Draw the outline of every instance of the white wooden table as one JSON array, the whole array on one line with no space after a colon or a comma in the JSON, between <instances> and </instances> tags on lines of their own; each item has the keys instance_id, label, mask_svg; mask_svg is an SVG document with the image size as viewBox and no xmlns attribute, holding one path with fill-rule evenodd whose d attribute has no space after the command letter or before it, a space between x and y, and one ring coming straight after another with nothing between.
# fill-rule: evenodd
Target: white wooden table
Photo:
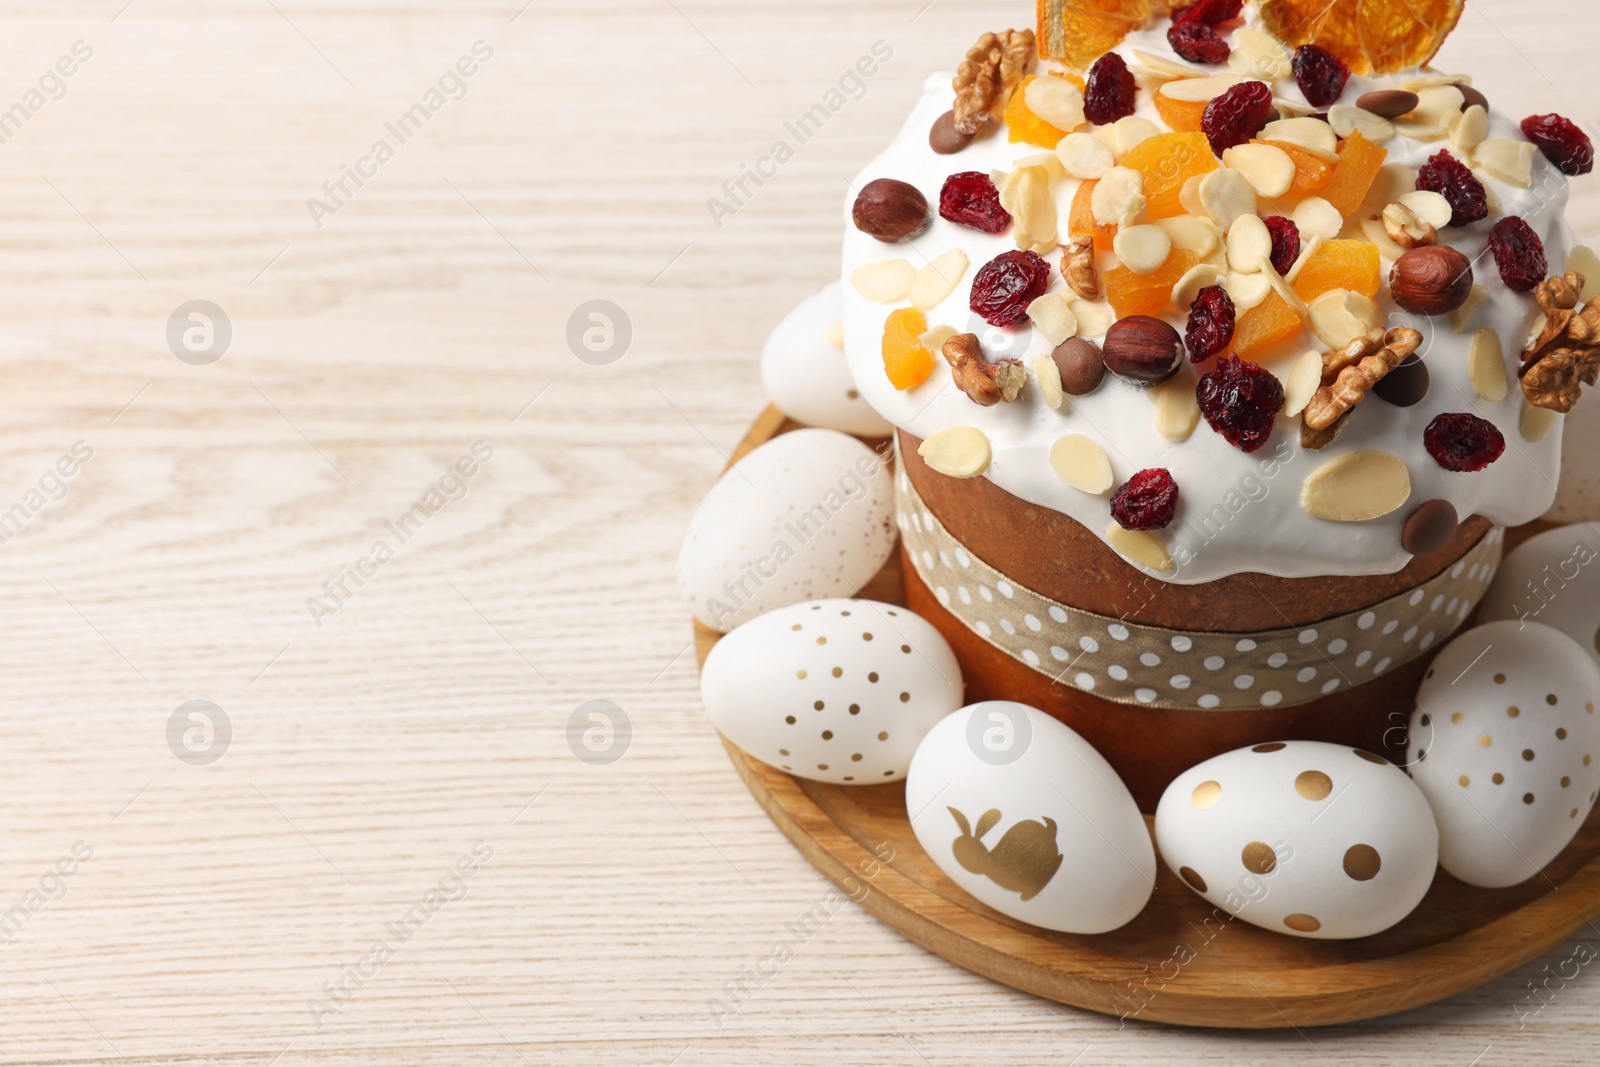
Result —
<instances>
[{"instance_id":1,"label":"white wooden table","mask_svg":"<svg viewBox=\"0 0 1600 1067\"><path fill-rule=\"evenodd\" d=\"M754 356L778 316L838 271L836 226L847 177L896 130L929 70L951 67L979 30L1030 22L1032 5L920 0L793 4L666 0L310 4L305 0L58 0L0 7L0 110L0 204L0 706L8 725L0 790L0 1063L512 1064L1169 1063L1592 1063L1600 1036L1600 978L1584 967L1531 1016L1534 966L1459 1000L1383 1022L1307 1034L1188 1033L1114 1022L1013 993L943 962L849 906L804 940L790 930L830 889L756 809L700 711L689 630L672 578L682 525L761 403ZM1475 0L1441 62L1471 72L1498 108L1600 117L1591 0ZM720 227L706 206L879 40L893 58ZM633 340L616 363L590 366L568 350L568 316L595 298L625 309ZM623 708L633 729L622 758L600 766L574 756L567 723L580 703L604 699ZM168 319L196 299L220 307L232 334L219 360L220 332L169 347ZM787 938L794 955L728 1014L712 1004ZM232 738L184 715L169 745L169 720L195 699L222 709ZM1600 238L1600 183L1580 182L1574 220ZM492 457L426 500L475 442ZM481 40L480 53L427 110L425 94ZM387 127L421 101L405 140Z\"/></svg>"}]
</instances>

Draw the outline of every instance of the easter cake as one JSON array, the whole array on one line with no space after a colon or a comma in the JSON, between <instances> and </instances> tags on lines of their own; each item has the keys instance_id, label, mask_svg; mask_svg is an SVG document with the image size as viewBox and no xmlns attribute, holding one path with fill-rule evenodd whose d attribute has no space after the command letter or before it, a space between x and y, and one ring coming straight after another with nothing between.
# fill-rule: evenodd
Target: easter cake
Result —
<instances>
[{"instance_id":1,"label":"easter cake","mask_svg":"<svg viewBox=\"0 0 1600 1067\"><path fill-rule=\"evenodd\" d=\"M932 76L900 134L851 184L844 238L841 342L858 395L894 428L899 464L893 483L907 606L938 628L959 661L968 701L1020 701L1065 723L1104 756L1147 812L1176 777L1206 758L1267 741L1332 742L1400 758L1428 662L1478 608L1500 564L1507 530L1540 519L1557 499L1563 419L1600 368L1600 262L1564 221L1568 178L1593 168L1589 138L1558 114L1519 119L1496 110L1468 78L1427 67L1461 5L1371 5L1346 19L1307 20L1291 2L1123 3L1120 14L1086 14L1064 0L1040 0L1038 29L983 33L952 75Z\"/></svg>"}]
</instances>

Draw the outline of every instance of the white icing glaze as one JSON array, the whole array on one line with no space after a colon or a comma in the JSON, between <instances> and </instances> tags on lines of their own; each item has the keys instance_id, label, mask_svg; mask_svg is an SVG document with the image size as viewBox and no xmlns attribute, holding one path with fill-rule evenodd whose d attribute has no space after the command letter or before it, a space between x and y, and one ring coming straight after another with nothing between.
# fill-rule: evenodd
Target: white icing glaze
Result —
<instances>
[{"instance_id":1,"label":"white icing glaze","mask_svg":"<svg viewBox=\"0 0 1600 1067\"><path fill-rule=\"evenodd\" d=\"M1152 403L1143 389L1109 374L1099 389L1054 411L1045 405L1033 380L1017 402L982 409L955 388L941 362L927 382L905 393L893 389L882 370L881 339L886 309L844 286L845 349L858 387L871 405L895 425L921 438L956 425L977 426L992 441L993 461L985 477L1016 496L1067 514L1102 538L1110 521L1108 501L1065 486L1047 462L1051 444L1066 433L1085 433L1107 449L1119 484L1141 469L1168 467L1182 492L1177 520L1162 533L1177 566L1173 572L1146 572L1165 581L1192 585L1247 571L1290 577L1392 573L1410 562L1399 535L1408 513L1431 497L1449 500L1461 516L1481 515L1502 526L1522 524L1543 514L1555 499L1562 437L1558 426L1537 445L1523 441L1518 428L1523 396L1515 384L1518 358L1539 311L1531 296L1513 292L1502 283L1488 250L1489 229L1500 216L1492 211L1489 220L1440 232L1441 241L1466 253L1489 296L1462 334L1454 332L1450 316L1428 319L1400 311L1387 296L1388 259L1381 264L1385 284L1377 299L1391 323L1421 329L1432 387L1423 402L1404 410L1374 398L1359 407L1337 442L1318 452L1299 448L1300 419L1278 416L1272 437L1254 454L1241 453L1203 422L1186 442L1174 443L1156 433ZM950 74L930 76L922 98L889 148L860 173L844 203L844 277L865 263L902 256L919 266L955 246L964 248L973 266L948 298L927 319L979 334L989 358L1018 356L1033 379L1035 357L1052 347L1025 323L1009 331L992 328L967 309L972 278L980 266L1015 246L1010 231L995 237L936 218L927 233L911 242L888 246L856 230L848 216L857 189L874 178L890 177L913 183L934 205L946 176L963 171L1011 170L1018 160L1047 150L1023 143L1013 144L994 125L956 156L935 155L926 141L930 125L951 106ZM1406 505L1381 519L1339 524L1311 517L1300 506L1300 487L1307 475L1335 457L1361 449L1387 450L1405 460L1413 491ZM1480 174L1506 215L1522 215L1542 237L1552 273L1559 273L1576 239L1562 218L1567 199L1566 179L1541 154L1535 154L1532 189L1520 189ZM1479 474L1442 470L1423 447L1423 428L1443 412L1473 412L1495 423L1507 440L1506 454ZM1472 331L1483 324L1500 331L1512 386L1506 399L1490 404L1477 398L1468 379L1467 356ZM1385 143L1389 161L1416 169L1441 148L1461 156L1450 140L1423 143L1397 137ZM1172 57L1162 26L1135 34L1121 46ZM1323 346L1309 332L1266 366L1283 379L1299 352ZM1405 76L1351 79L1340 101L1403 81ZM1490 118L1490 138L1523 139L1514 121L1495 111ZM1077 181L1069 178L1053 190L1063 231ZM1140 89L1138 113L1166 130L1147 91ZM1303 101L1291 77L1273 84L1275 96ZM1053 253L1051 291L1067 291ZM1292 199L1274 210L1263 200L1261 214L1288 214ZM1359 236L1359 219L1351 218L1344 235ZM1173 309L1167 317L1182 331L1184 316ZM1196 380L1198 370L1187 362L1180 372Z\"/></svg>"}]
</instances>

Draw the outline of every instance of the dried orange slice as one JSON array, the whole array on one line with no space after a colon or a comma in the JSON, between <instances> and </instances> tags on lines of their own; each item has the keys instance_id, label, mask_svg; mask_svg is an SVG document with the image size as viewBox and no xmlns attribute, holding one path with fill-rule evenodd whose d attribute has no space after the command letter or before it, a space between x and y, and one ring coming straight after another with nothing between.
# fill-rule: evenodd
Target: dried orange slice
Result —
<instances>
[{"instance_id":1,"label":"dried orange slice","mask_svg":"<svg viewBox=\"0 0 1600 1067\"><path fill-rule=\"evenodd\" d=\"M1258 0L1264 30L1293 47L1312 42L1342 58L1356 74L1389 73L1421 66L1434 56L1463 13L1466 0Z\"/></svg>"},{"instance_id":2,"label":"dried orange slice","mask_svg":"<svg viewBox=\"0 0 1600 1067\"><path fill-rule=\"evenodd\" d=\"M904 391L921 385L931 374L935 365L933 354L924 346L919 338L927 329L925 314L916 308L903 308L891 312L887 318L882 341L882 353L887 376L895 389Z\"/></svg>"},{"instance_id":3,"label":"dried orange slice","mask_svg":"<svg viewBox=\"0 0 1600 1067\"><path fill-rule=\"evenodd\" d=\"M1302 268L1293 285L1297 294L1308 303L1332 289L1348 289L1374 298L1380 289L1380 257L1378 247L1364 240L1331 240L1322 244Z\"/></svg>"},{"instance_id":4,"label":"dried orange slice","mask_svg":"<svg viewBox=\"0 0 1600 1067\"><path fill-rule=\"evenodd\" d=\"M1198 255L1187 249L1175 248L1165 264L1156 272L1146 275L1136 274L1126 267L1120 266L1104 271L1103 282L1106 296L1119 319L1135 316L1159 316L1172 310L1172 290L1179 280L1200 261Z\"/></svg>"},{"instance_id":5,"label":"dried orange slice","mask_svg":"<svg viewBox=\"0 0 1600 1067\"><path fill-rule=\"evenodd\" d=\"M1252 143L1268 145L1279 149L1289 156L1296 168L1296 174L1291 191L1306 195L1314 195L1322 193L1333 179L1335 166L1311 154L1298 146L1284 142L1257 139Z\"/></svg>"},{"instance_id":6,"label":"dried orange slice","mask_svg":"<svg viewBox=\"0 0 1600 1067\"><path fill-rule=\"evenodd\" d=\"M1142 28L1151 17L1152 7L1151 0L1037 0L1037 48L1040 57L1059 61L1076 70L1085 71L1099 58L1118 44L1132 31Z\"/></svg>"},{"instance_id":7,"label":"dried orange slice","mask_svg":"<svg viewBox=\"0 0 1600 1067\"><path fill-rule=\"evenodd\" d=\"M1347 218L1360 208L1372 186L1387 156L1385 149L1367 140L1358 130L1349 137L1341 141L1338 147L1339 162L1332 179L1322 191L1322 196Z\"/></svg>"},{"instance_id":8,"label":"dried orange slice","mask_svg":"<svg viewBox=\"0 0 1600 1067\"><path fill-rule=\"evenodd\" d=\"M1262 303L1244 313L1238 320L1233 339L1234 352L1242 359L1254 362L1259 356L1295 335L1304 327L1300 317L1276 291L1272 291Z\"/></svg>"}]
</instances>

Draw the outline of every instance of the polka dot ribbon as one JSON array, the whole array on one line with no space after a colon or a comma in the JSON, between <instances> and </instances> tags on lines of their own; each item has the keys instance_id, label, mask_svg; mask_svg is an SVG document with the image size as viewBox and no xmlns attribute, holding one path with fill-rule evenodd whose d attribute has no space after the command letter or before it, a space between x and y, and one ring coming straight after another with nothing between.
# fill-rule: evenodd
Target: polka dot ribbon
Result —
<instances>
[{"instance_id":1,"label":"polka dot ribbon","mask_svg":"<svg viewBox=\"0 0 1600 1067\"><path fill-rule=\"evenodd\" d=\"M1167 708L1194 708L1223 711L1308 703L1342 688L1367 682L1422 654L1460 627L1485 592L1501 558L1505 528L1493 527L1462 559L1427 583L1369 608L1306 626L1242 634L1185 632L1136 624L1062 605L1016 582L969 553L933 516L902 471L896 475L898 524L913 567L941 604L970 629L1007 654L1067 685L1116 702Z\"/></svg>"}]
</instances>

